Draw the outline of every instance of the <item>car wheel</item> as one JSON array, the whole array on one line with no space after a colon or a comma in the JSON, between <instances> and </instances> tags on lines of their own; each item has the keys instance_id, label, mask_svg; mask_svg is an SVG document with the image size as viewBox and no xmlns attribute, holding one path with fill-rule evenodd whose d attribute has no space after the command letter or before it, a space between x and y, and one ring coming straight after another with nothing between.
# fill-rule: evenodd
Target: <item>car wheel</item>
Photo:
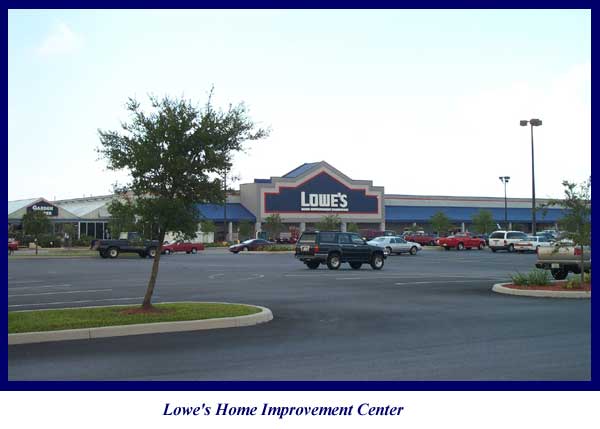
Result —
<instances>
[{"instance_id":1,"label":"car wheel","mask_svg":"<svg viewBox=\"0 0 600 429\"><path fill-rule=\"evenodd\" d=\"M167 249L163 252L167 255L168 255L172 252L168 249Z\"/></svg>"},{"instance_id":2,"label":"car wheel","mask_svg":"<svg viewBox=\"0 0 600 429\"><path fill-rule=\"evenodd\" d=\"M249 247L245 247L241 250L245 251L249 251L250 250Z\"/></svg>"},{"instance_id":3,"label":"car wheel","mask_svg":"<svg viewBox=\"0 0 600 429\"><path fill-rule=\"evenodd\" d=\"M384 263L384 259L382 254L378 253L377 253L372 256L370 264L373 269L375 270L379 270L383 267Z\"/></svg>"},{"instance_id":4,"label":"car wheel","mask_svg":"<svg viewBox=\"0 0 600 429\"><path fill-rule=\"evenodd\" d=\"M484 244L482 243L480 243L478 247L479 250L483 250L484 248Z\"/></svg>"},{"instance_id":5,"label":"car wheel","mask_svg":"<svg viewBox=\"0 0 600 429\"><path fill-rule=\"evenodd\" d=\"M146 258L147 256L146 252L139 252L138 254L140 258Z\"/></svg>"},{"instance_id":6,"label":"car wheel","mask_svg":"<svg viewBox=\"0 0 600 429\"><path fill-rule=\"evenodd\" d=\"M318 268L320 264L319 262L315 261L308 261L310 262L306 262L306 264L309 269L313 269L313 270Z\"/></svg>"},{"instance_id":7,"label":"car wheel","mask_svg":"<svg viewBox=\"0 0 600 429\"><path fill-rule=\"evenodd\" d=\"M351 268L355 270L359 270L361 268L362 264L363 263L357 262L350 262L350 264Z\"/></svg>"},{"instance_id":8,"label":"car wheel","mask_svg":"<svg viewBox=\"0 0 600 429\"><path fill-rule=\"evenodd\" d=\"M196 254L197 253L197 249L196 248L192 248L191 251L192 254Z\"/></svg>"},{"instance_id":9,"label":"car wheel","mask_svg":"<svg viewBox=\"0 0 600 429\"><path fill-rule=\"evenodd\" d=\"M409 252L411 256L412 254L413 256L417 254L417 247L413 246L413 248L412 246Z\"/></svg>"},{"instance_id":10,"label":"car wheel","mask_svg":"<svg viewBox=\"0 0 600 429\"><path fill-rule=\"evenodd\" d=\"M434 246L435 244L435 243L433 240L429 242L428 245L430 246Z\"/></svg>"},{"instance_id":11,"label":"car wheel","mask_svg":"<svg viewBox=\"0 0 600 429\"><path fill-rule=\"evenodd\" d=\"M514 253L514 245L512 244L511 243L508 247L508 252L512 253L513 251Z\"/></svg>"},{"instance_id":12,"label":"car wheel","mask_svg":"<svg viewBox=\"0 0 600 429\"><path fill-rule=\"evenodd\" d=\"M491 249L493 253L496 253L497 251L498 250L493 248Z\"/></svg>"},{"instance_id":13,"label":"car wheel","mask_svg":"<svg viewBox=\"0 0 600 429\"><path fill-rule=\"evenodd\" d=\"M147 253L150 258L154 258L155 257L157 252L156 248L152 247L153 248L149 248Z\"/></svg>"},{"instance_id":14,"label":"car wheel","mask_svg":"<svg viewBox=\"0 0 600 429\"><path fill-rule=\"evenodd\" d=\"M234 251L231 252L235 254L239 253L239 251L237 250Z\"/></svg>"},{"instance_id":15,"label":"car wheel","mask_svg":"<svg viewBox=\"0 0 600 429\"><path fill-rule=\"evenodd\" d=\"M327 265L330 270L338 270L341 265L341 259L339 254L338 253L334 253L330 255L329 256L327 260Z\"/></svg>"},{"instance_id":16,"label":"car wheel","mask_svg":"<svg viewBox=\"0 0 600 429\"><path fill-rule=\"evenodd\" d=\"M107 250L108 256L112 259L117 258L119 254L119 249L115 247L111 247Z\"/></svg>"},{"instance_id":17,"label":"car wheel","mask_svg":"<svg viewBox=\"0 0 600 429\"><path fill-rule=\"evenodd\" d=\"M552 277L556 280L563 280L567 277L568 273L569 272L563 269L552 269L551 272Z\"/></svg>"},{"instance_id":18,"label":"car wheel","mask_svg":"<svg viewBox=\"0 0 600 429\"><path fill-rule=\"evenodd\" d=\"M391 247L387 247L385 248L388 254L388 255L392 255L392 249Z\"/></svg>"},{"instance_id":19,"label":"car wheel","mask_svg":"<svg viewBox=\"0 0 600 429\"><path fill-rule=\"evenodd\" d=\"M108 258L108 255L106 251L100 251L99 253L102 258Z\"/></svg>"},{"instance_id":20,"label":"car wheel","mask_svg":"<svg viewBox=\"0 0 600 429\"><path fill-rule=\"evenodd\" d=\"M464 249L464 244L462 243L458 243L457 246L457 250L461 251L462 250Z\"/></svg>"}]
</instances>

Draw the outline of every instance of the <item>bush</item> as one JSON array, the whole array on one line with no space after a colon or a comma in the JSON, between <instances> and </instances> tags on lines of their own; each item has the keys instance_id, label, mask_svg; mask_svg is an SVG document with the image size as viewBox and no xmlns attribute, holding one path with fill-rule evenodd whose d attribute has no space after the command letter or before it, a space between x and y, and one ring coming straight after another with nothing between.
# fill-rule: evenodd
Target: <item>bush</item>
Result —
<instances>
[{"instance_id":1,"label":"bush","mask_svg":"<svg viewBox=\"0 0 600 429\"><path fill-rule=\"evenodd\" d=\"M62 241L61 237L52 235L53 234L43 234L38 237L38 246L44 248L56 248L61 247L62 243Z\"/></svg>"},{"instance_id":2,"label":"bush","mask_svg":"<svg viewBox=\"0 0 600 429\"><path fill-rule=\"evenodd\" d=\"M213 243L204 243L205 248L222 247L229 247L231 244L227 242L215 242Z\"/></svg>"},{"instance_id":3,"label":"bush","mask_svg":"<svg viewBox=\"0 0 600 429\"><path fill-rule=\"evenodd\" d=\"M268 246L263 249L263 250L271 252L286 251L292 251L296 248L295 247L294 245L284 245L278 244L276 245Z\"/></svg>"},{"instance_id":4,"label":"bush","mask_svg":"<svg viewBox=\"0 0 600 429\"><path fill-rule=\"evenodd\" d=\"M542 286L550 284L550 275L548 271L544 270L538 270L536 269L527 274L518 273L511 276L512 281L514 285L525 286Z\"/></svg>"},{"instance_id":5,"label":"bush","mask_svg":"<svg viewBox=\"0 0 600 429\"><path fill-rule=\"evenodd\" d=\"M73 246L86 247L90 247L91 245L91 241L95 239L94 238L90 236L86 235L82 236L78 239L74 239L72 240Z\"/></svg>"},{"instance_id":6,"label":"bush","mask_svg":"<svg viewBox=\"0 0 600 429\"><path fill-rule=\"evenodd\" d=\"M564 288L569 289L578 288L582 286L581 283L581 278L578 274L577 276L572 278L568 280L564 286ZM591 285L591 272L589 273L585 273L584 276L584 282L586 283L590 283Z\"/></svg>"}]
</instances>

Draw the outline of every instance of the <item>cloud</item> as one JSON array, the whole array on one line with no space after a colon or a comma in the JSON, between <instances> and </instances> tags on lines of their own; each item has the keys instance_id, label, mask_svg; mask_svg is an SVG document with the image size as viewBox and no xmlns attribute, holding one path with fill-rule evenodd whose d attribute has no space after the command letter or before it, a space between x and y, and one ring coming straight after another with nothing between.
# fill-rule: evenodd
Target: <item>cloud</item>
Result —
<instances>
[{"instance_id":1,"label":"cloud","mask_svg":"<svg viewBox=\"0 0 600 429\"><path fill-rule=\"evenodd\" d=\"M64 23L59 23L46 37L42 42L38 49L38 54L42 56L60 55L73 53L79 50L83 45L83 41L81 37L75 33Z\"/></svg>"}]
</instances>

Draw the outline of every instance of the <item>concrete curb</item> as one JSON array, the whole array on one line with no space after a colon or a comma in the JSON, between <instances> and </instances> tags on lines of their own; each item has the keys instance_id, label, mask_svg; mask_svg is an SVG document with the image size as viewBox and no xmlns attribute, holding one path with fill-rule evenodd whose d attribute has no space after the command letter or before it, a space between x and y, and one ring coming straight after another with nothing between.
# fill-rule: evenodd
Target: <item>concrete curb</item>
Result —
<instances>
[{"instance_id":1,"label":"concrete curb","mask_svg":"<svg viewBox=\"0 0 600 429\"><path fill-rule=\"evenodd\" d=\"M514 289L503 286L511 284L512 283L499 283L492 286L492 291L499 293L517 296L539 297L560 298L591 298L591 292L581 291L568 291L534 290Z\"/></svg>"},{"instance_id":2,"label":"concrete curb","mask_svg":"<svg viewBox=\"0 0 600 429\"><path fill-rule=\"evenodd\" d=\"M265 307L253 305L263 311L255 314L242 316L212 319L140 324L112 326L54 331L8 334L8 345L75 340L149 334L179 332L250 326L270 321L274 318L271 310Z\"/></svg>"}]
</instances>

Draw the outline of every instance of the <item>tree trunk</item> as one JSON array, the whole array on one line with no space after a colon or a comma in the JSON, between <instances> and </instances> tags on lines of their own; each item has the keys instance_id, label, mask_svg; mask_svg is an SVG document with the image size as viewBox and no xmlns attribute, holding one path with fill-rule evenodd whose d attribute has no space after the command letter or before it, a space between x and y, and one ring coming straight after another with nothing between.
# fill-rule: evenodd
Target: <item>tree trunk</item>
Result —
<instances>
[{"instance_id":1,"label":"tree trunk","mask_svg":"<svg viewBox=\"0 0 600 429\"><path fill-rule=\"evenodd\" d=\"M581 248L581 284L583 288L583 286L585 277L584 264L584 247L582 243Z\"/></svg>"},{"instance_id":2,"label":"tree trunk","mask_svg":"<svg viewBox=\"0 0 600 429\"><path fill-rule=\"evenodd\" d=\"M162 244L164 240L165 230L161 229L159 236L159 245L156 251L156 255L153 261L152 269L151 274L147 288L144 298L142 306L143 309L148 309L152 308L152 304L151 300L153 293L158 273L161 253L162 248Z\"/></svg>"}]
</instances>

